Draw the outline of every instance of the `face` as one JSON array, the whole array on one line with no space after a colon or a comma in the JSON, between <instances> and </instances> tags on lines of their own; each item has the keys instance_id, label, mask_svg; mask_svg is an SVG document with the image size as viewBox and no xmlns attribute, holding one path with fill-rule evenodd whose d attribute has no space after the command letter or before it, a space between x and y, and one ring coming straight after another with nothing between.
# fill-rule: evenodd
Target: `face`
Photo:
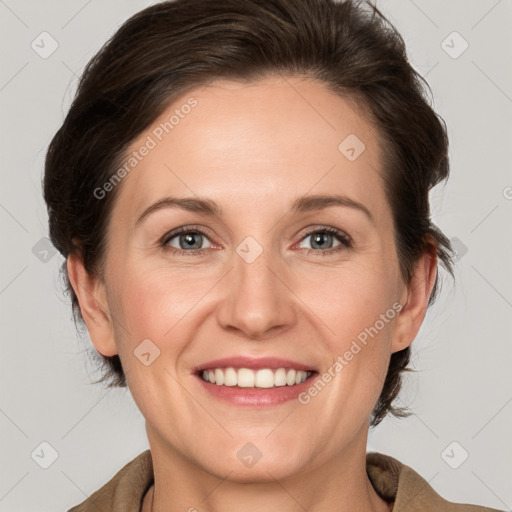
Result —
<instances>
[{"instance_id":1,"label":"face","mask_svg":"<svg viewBox=\"0 0 512 512\"><path fill-rule=\"evenodd\" d=\"M384 192L379 144L375 127L359 113L355 106L312 79L270 78L247 85L223 81L189 91L175 101L130 147L138 155L123 179L109 224L104 281L94 283L94 290L106 320L87 321L89 313L82 308L93 342L101 354L120 355L131 393L144 416L152 450L159 449L215 475L236 479L281 478L332 463L365 443L370 414L379 396L392 352L405 348L413 339L422 320L425 300L411 301L410 290L400 277L390 206ZM201 375L216 377L216 383L203 381ZM408 316L415 303L415 321Z\"/></svg>"}]
</instances>

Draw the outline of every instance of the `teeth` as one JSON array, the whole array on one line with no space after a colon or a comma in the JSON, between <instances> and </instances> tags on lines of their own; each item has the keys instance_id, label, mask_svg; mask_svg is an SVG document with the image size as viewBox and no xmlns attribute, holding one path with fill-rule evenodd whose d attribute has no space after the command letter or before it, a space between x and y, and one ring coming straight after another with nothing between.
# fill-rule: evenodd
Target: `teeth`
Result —
<instances>
[{"instance_id":1,"label":"teeth","mask_svg":"<svg viewBox=\"0 0 512 512\"><path fill-rule=\"evenodd\" d=\"M287 383L287 377L286 370L283 368L279 368L274 374L274 385L277 386L285 386Z\"/></svg>"},{"instance_id":2,"label":"teeth","mask_svg":"<svg viewBox=\"0 0 512 512\"><path fill-rule=\"evenodd\" d=\"M255 374L252 370L244 368L239 368L237 378L239 387L254 387L255 383Z\"/></svg>"},{"instance_id":3,"label":"teeth","mask_svg":"<svg viewBox=\"0 0 512 512\"><path fill-rule=\"evenodd\" d=\"M216 369L215 372L215 383L219 385L223 385L224 383L224 374L221 369Z\"/></svg>"},{"instance_id":4,"label":"teeth","mask_svg":"<svg viewBox=\"0 0 512 512\"><path fill-rule=\"evenodd\" d=\"M271 388L273 387L292 386L303 382L313 373L300 370L280 368L275 370L271 369L260 369L256 371L245 368L238 369L238 371L231 367L227 368L219 368L203 370L202 377L204 381L219 385L230 386L237 386L243 388Z\"/></svg>"},{"instance_id":5,"label":"teeth","mask_svg":"<svg viewBox=\"0 0 512 512\"><path fill-rule=\"evenodd\" d=\"M264 388L270 388L275 386L274 378L274 372L270 369L261 369L256 372L255 377L255 387Z\"/></svg>"},{"instance_id":6,"label":"teeth","mask_svg":"<svg viewBox=\"0 0 512 512\"><path fill-rule=\"evenodd\" d=\"M232 368L227 368L225 372L224 373L224 385L229 386L236 386L237 384L237 375L236 371Z\"/></svg>"}]
</instances>

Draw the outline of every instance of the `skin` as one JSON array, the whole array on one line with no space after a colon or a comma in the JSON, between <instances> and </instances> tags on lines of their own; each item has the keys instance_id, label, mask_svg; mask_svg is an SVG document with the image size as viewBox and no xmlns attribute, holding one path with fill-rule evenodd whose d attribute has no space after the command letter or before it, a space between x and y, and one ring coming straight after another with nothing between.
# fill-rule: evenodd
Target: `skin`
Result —
<instances>
[{"instance_id":1,"label":"skin","mask_svg":"<svg viewBox=\"0 0 512 512\"><path fill-rule=\"evenodd\" d=\"M68 257L68 271L94 346L103 355L119 354L133 398L144 416L155 472L154 503L151 488L144 501L145 511L207 510L213 512L229 510L294 512L303 511L384 511L392 509L374 490L365 472L365 458L369 417L380 394L391 354L410 345L419 331L435 279L437 263L435 253L427 253L418 261L410 284L405 284L400 274L394 238L392 214L383 186L380 145L375 127L350 103L317 81L299 77L270 77L247 85L219 80L204 88L196 88L177 98L158 120L132 144L132 151L140 147L155 127L193 96L199 103L124 179L109 224L104 277L88 275L78 257ZM398 301L403 307L307 406L293 400L271 408L242 408L217 400L203 390L191 368L210 360L237 355L290 358L325 372L362 332ZM149 205L168 196L213 198L222 208L222 214L216 217L174 208L159 209L137 225L137 219ZM292 213L290 207L294 199L310 194L343 194L367 207L374 221L355 208L335 206L312 212ZM189 225L202 228L208 236L195 238L205 251L199 255L166 253L158 241L173 229ZM308 232L332 226L351 236L354 245L326 256L320 253L341 243L335 238L317 247ZM355 161L349 161L337 148L346 135L355 133L367 148ZM250 235L264 250L254 262L248 263L235 252L238 245ZM148 367L132 354L144 339L150 339L162 351ZM236 452L249 441L263 454L251 469L240 462ZM168 242L179 250L180 237Z\"/></svg>"}]
</instances>

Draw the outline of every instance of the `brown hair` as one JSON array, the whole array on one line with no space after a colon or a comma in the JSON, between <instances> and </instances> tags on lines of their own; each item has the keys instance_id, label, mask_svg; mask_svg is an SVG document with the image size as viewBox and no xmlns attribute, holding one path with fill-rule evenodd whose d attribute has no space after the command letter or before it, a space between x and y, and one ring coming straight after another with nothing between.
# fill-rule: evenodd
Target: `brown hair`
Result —
<instances>
[{"instance_id":1,"label":"brown hair","mask_svg":"<svg viewBox=\"0 0 512 512\"><path fill-rule=\"evenodd\" d=\"M44 195L49 215L49 235L54 245L65 258L71 253L79 254L90 275L102 275L107 224L120 186L99 200L93 192L108 181L124 159L124 155L131 142L152 123L180 93L218 78L250 82L269 75L299 75L317 79L347 99L352 98L370 116L386 146L383 163L386 192L393 213L396 245L401 272L406 283L410 282L414 264L425 251L433 251L452 276L451 243L430 220L429 190L449 175L448 140L444 121L434 112L426 98L427 83L409 64L403 38L376 7L368 2L323 0L176 0L150 6L127 20L86 66L68 114L50 144L45 161ZM407 410L393 405L401 386L401 373L408 370L410 348L392 354L381 394L372 414L371 425L376 426L388 412L398 416L408 416ZM102 358L105 373L99 381L110 380L108 386L127 386L120 358L116 355ZM71 297L75 323L82 320L77 298L70 284L64 262L62 269L66 288ZM428 304L434 302L438 289L438 277Z\"/></svg>"}]
</instances>

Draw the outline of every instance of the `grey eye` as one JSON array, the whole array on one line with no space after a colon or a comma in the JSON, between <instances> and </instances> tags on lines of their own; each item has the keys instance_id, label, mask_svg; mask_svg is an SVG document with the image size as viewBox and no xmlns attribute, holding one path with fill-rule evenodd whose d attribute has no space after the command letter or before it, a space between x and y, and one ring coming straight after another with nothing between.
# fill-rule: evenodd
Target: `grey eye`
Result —
<instances>
[{"instance_id":1,"label":"grey eye","mask_svg":"<svg viewBox=\"0 0 512 512\"><path fill-rule=\"evenodd\" d=\"M202 246L204 241L208 240L205 235L196 231L190 231L188 232L179 234L174 236L168 240L167 244L178 249L185 250L194 250L202 249L206 248Z\"/></svg>"}]
</instances>

